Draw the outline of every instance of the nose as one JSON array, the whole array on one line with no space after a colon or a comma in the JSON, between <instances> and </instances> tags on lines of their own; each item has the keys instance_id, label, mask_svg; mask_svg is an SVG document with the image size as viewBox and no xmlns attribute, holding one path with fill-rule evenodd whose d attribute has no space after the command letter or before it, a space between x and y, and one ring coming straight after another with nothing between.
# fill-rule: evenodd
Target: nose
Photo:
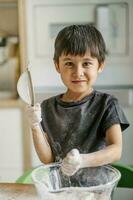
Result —
<instances>
[{"instance_id":1,"label":"nose","mask_svg":"<svg viewBox=\"0 0 133 200\"><path fill-rule=\"evenodd\" d=\"M73 74L76 78L79 78L83 76L84 74L84 70L81 65L77 65L79 66L75 66Z\"/></svg>"}]
</instances>

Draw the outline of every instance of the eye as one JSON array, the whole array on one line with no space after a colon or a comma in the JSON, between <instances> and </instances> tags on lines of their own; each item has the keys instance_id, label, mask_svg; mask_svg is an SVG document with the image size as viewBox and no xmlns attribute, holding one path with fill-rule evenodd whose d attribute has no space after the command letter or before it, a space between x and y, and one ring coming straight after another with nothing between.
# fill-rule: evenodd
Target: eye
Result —
<instances>
[{"instance_id":1,"label":"eye","mask_svg":"<svg viewBox=\"0 0 133 200\"><path fill-rule=\"evenodd\" d=\"M73 67L74 64L71 62L66 62L65 65L67 67Z\"/></svg>"},{"instance_id":2,"label":"eye","mask_svg":"<svg viewBox=\"0 0 133 200\"><path fill-rule=\"evenodd\" d=\"M83 65L83 67L87 67L88 68L92 66L93 64L90 62L84 62Z\"/></svg>"}]
</instances>

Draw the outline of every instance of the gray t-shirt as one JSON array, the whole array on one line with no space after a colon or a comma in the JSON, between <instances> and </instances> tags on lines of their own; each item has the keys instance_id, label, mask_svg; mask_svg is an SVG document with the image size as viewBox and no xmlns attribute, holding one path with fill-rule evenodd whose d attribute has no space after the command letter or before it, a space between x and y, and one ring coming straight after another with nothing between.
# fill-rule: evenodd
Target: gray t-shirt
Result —
<instances>
[{"instance_id":1,"label":"gray t-shirt","mask_svg":"<svg viewBox=\"0 0 133 200\"><path fill-rule=\"evenodd\" d=\"M64 158L68 152L74 148L76 148L82 153L88 153L96 151L103 148L106 144L105 139L106 130L114 124L120 124L122 131L126 129L130 125L126 118L117 100L114 96L94 90L91 94L87 96L80 101L74 102L65 102L61 100L61 95L55 96L43 101L41 105L42 113L42 125L44 130L48 135L55 158L57 162L60 158Z\"/></svg>"}]
</instances>

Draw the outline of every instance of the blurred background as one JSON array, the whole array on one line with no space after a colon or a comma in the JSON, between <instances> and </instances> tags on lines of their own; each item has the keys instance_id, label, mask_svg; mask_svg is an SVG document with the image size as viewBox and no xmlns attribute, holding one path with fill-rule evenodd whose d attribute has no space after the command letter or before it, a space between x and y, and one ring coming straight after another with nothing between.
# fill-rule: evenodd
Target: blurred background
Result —
<instances>
[{"instance_id":1,"label":"blurred background","mask_svg":"<svg viewBox=\"0 0 133 200\"><path fill-rule=\"evenodd\" d=\"M53 50L54 40L59 30L68 25L75 24L91 24L97 27L103 35L107 46L107 50L106 65L104 71L100 75L96 84L95 88L115 95L118 99L131 125L123 134L123 154L120 163L131 166L133 166L132 148L133 134L133 60L133 25L132 21L133 15L133 0L72 0L0 0L0 182L14 182L25 170L41 164L35 152L25 114L25 106L18 96L16 87L17 81L20 75L26 68L29 61L30 70L32 75L36 98L36 102L40 102L44 99L65 91L65 88L55 70L53 62ZM123 200L133 200L133 190L117 189L115 198Z\"/></svg>"}]
</instances>

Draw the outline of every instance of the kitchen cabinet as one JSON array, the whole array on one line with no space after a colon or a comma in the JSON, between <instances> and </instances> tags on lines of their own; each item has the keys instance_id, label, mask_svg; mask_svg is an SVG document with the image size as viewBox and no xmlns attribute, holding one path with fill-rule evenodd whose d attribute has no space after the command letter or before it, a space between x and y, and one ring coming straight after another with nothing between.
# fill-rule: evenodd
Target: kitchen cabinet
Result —
<instances>
[{"instance_id":1,"label":"kitchen cabinet","mask_svg":"<svg viewBox=\"0 0 133 200\"><path fill-rule=\"evenodd\" d=\"M20 0L21 1L15 0L5 0L7 1L0 0L0 101L3 97L4 99L9 98L13 98L17 97L16 87L16 83L18 78L20 74L24 69L26 65L26 47L25 26L25 21L24 16L25 18L24 9L24 1Z\"/></svg>"},{"instance_id":2,"label":"kitchen cabinet","mask_svg":"<svg viewBox=\"0 0 133 200\"><path fill-rule=\"evenodd\" d=\"M2 107L0 107L0 180L1 182L6 181L15 181L15 178L21 174L22 174L23 170L23 149L22 144L23 146L23 142L22 131L23 133L21 120L22 116L22 111L15 101L15 107L9 106L7 106L3 108L2 104L1 105Z\"/></svg>"},{"instance_id":3,"label":"kitchen cabinet","mask_svg":"<svg viewBox=\"0 0 133 200\"><path fill-rule=\"evenodd\" d=\"M30 162L30 145L28 132L28 128L24 112L25 108L24 104L18 97L16 86L18 78L21 73L25 69L26 63L26 52L25 19L25 9L23 0L0 0L0 182L14 182L26 169L31 167Z\"/></svg>"},{"instance_id":4,"label":"kitchen cabinet","mask_svg":"<svg viewBox=\"0 0 133 200\"><path fill-rule=\"evenodd\" d=\"M29 143L29 137L27 133L28 131L28 127L26 121L24 108L24 104L19 100L8 100L4 101L0 101L0 182L14 182L27 168L31 167L30 164L30 151L28 143Z\"/></svg>"}]
</instances>

